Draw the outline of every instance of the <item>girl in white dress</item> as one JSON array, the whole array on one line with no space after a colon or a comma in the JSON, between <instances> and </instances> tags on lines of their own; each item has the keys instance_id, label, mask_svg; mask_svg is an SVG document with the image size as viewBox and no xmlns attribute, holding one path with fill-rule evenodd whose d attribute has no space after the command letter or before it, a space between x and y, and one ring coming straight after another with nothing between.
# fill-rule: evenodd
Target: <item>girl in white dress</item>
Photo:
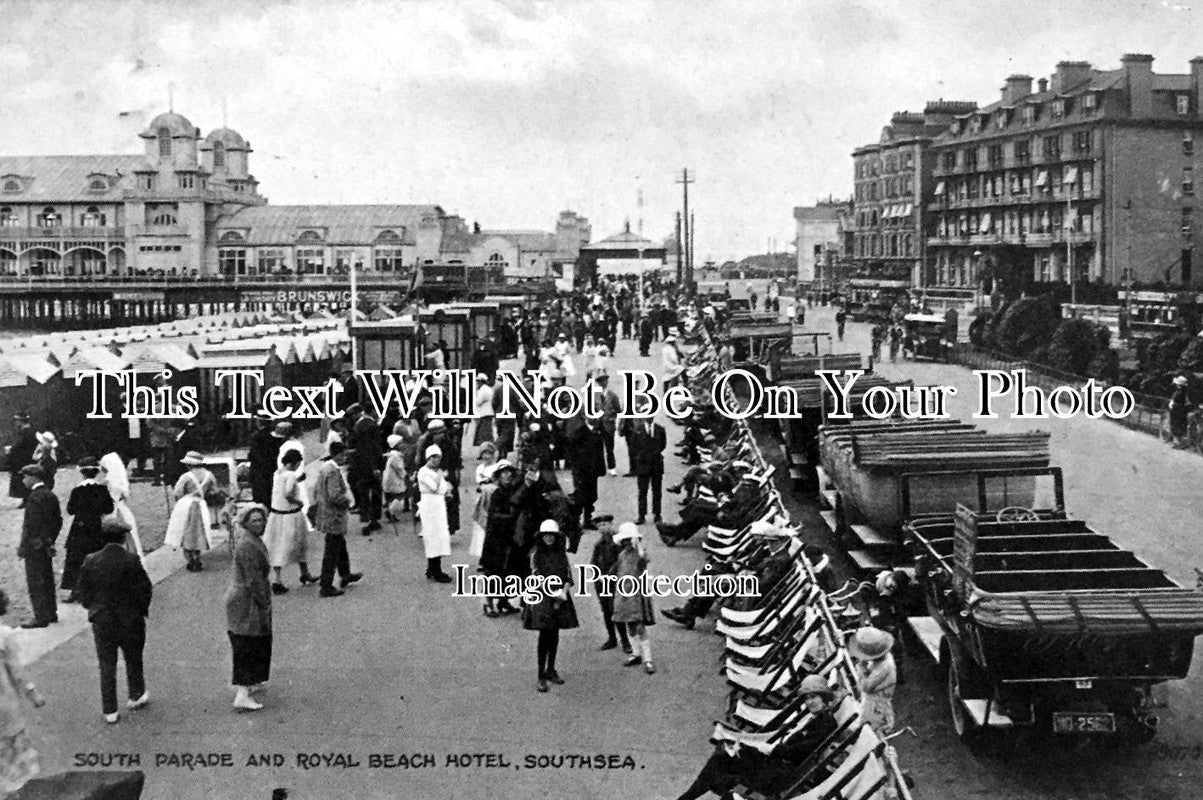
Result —
<instances>
[{"instance_id":1,"label":"girl in white dress","mask_svg":"<svg viewBox=\"0 0 1203 800\"><path fill-rule=\"evenodd\" d=\"M211 516L206 498L218 490L215 476L204 467L203 457L196 451L190 451L180 461L190 469L180 476L174 488L175 504L169 518L164 544L183 550L187 562L186 569L194 573L204 570L200 557L201 552L210 548L208 533L211 523Z\"/></svg>"},{"instance_id":2,"label":"girl in white dress","mask_svg":"<svg viewBox=\"0 0 1203 800\"><path fill-rule=\"evenodd\" d=\"M453 579L442 570L441 558L450 555L450 535L446 503L446 497L452 490L444 470L440 469L442 450L438 445L431 444L425 451L426 463L419 469L417 479L420 496L418 511L421 522L421 530L427 563L426 576L428 580L441 583L449 583Z\"/></svg>"},{"instance_id":3,"label":"girl in white dress","mask_svg":"<svg viewBox=\"0 0 1203 800\"><path fill-rule=\"evenodd\" d=\"M308 551L308 522L303 512L305 505L301 487L304 473L301 467L303 456L298 448L282 448L281 465L274 475L270 513L263 539L268 550L270 563L274 570L275 578L272 588L273 594L284 594L289 590L282 582L282 567L296 562L300 568L300 580L303 585L317 583L318 579L309 572L307 563Z\"/></svg>"}]
</instances>

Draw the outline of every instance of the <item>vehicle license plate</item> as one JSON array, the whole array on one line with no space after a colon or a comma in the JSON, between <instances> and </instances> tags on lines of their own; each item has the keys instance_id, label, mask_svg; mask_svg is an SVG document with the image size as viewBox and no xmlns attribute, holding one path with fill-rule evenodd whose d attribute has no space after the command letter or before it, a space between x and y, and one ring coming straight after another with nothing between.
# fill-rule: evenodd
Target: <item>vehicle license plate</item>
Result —
<instances>
[{"instance_id":1,"label":"vehicle license plate","mask_svg":"<svg viewBox=\"0 0 1203 800\"><path fill-rule=\"evenodd\" d=\"M1082 713L1054 712L1053 717L1053 732L1058 733L1115 733L1115 715L1110 713Z\"/></svg>"}]
</instances>

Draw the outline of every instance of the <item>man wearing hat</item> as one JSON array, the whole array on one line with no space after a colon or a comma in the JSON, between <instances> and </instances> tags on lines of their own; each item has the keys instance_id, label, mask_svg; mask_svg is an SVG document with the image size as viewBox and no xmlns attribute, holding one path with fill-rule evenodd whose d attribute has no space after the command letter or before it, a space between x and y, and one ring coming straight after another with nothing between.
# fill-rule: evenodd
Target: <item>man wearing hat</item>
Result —
<instances>
[{"instance_id":1,"label":"man wearing hat","mask_svg":"<svg viewBox=\"0 0 1203 800\"><path fill-rule=\"evenodd\" d=\"M42 628L58 621L53 568L54 545L62 525L61 507L57 496L46 486L44 469L38 465L26 465L20 470L27 493L22 531L17 556L25 561L27 585L34 618L21 626L24 628Z\"/></svg>"},{"instance_id":2,"label":"man wearing hat","mask_svg":"<svg viewBox=\"0 0 1203 800\"><path fill-rule=\"evenodd\" d=\"M14 428L13 436L9 449L7 461L10 478L9 496L24 502L28 492L24 483L21 468L33 462L33 455L38 445L37 435L29 420L29 413L19 412L13 415Z\"/></svg>"},{"instance_id":3,"label":"man wearing hat","mask_svg":"<svg viewBox=\"0 0 1203 800\"><path fill-rule=\"evenodd\" d=\"M601 412L601 425L604 436L606 466L610 476L617 476L614 446L618 423L618 416L621 410L621 403L615 392L609 388L609 373L602 368L595 373L589 387L594 396L594 409Z\"/></svg>"},{"instance_id":4,"label":"man wearing hat","mask_svg":"<svg viewBox=\"0 0 1203 800\"><path fill-rule=\"evenodd\" d=\"M605 436L600 419L586 417L570 435L567 450L568 459L572 470L573 486L573 507L583 513L582 528L587 529L594 528L593 512L598 496L598 478L606 474L605 443Z\"/></svg>"},{"instance_id":5,"label":"man wearing hat","mask_svg":"<svg viewBox=\"0 0 1203 800\"><path fill-rule=\"evenodd\" d=\"M361 531L364 536L368 536L381 528L380 520L382 512L381 479L385 445L379 426L372 415L357 404L348 409L347 413L349 429L347 445L351 455L348 461L348 477L361 520L365 526Z\"/></svg>"},{"instance_id":6,"label":"man wearing hat","mask_svg":"<svg viewBox=\"0 0 1203 800\"><path fill-rule=\"evenodd\" d=\"M1194 407L1192 400L1188 392L1188 378L1184 375L1178 375L1173 380L1173 391L1168 406L1168 418L1171 434L1175 441L1175 447L1181 449L1189 444L1186 440L1189 428L1189 415Z\"/></svg>"},{"instance_id":7,"label":"man wearing hat","mask_svg":"<svg viewBox=\"0 0 1203 800\"><path fill-rule=\"evenodd\" d=\"M101 681L102 710L107 723L119 722L116 683L116 673L118 650L124 658L129 692L127 706L131 711L149 704L143 669L143 653L146 636L145 622L153 594L152 583L138 556L124 549L125 532L114 530L106 536L107 542L101 550L88 556L81 567L76 594L78 600L87 610L92 627Z\"/></svg>"},{"instance_id":8,"label":"man wearing hat","mask_svg":"<svg viewBox=\"0 0 1203 800\"><path fill-rule=\"evenodd\" d=\"M360 390L351 368L344 366L335 378L341 389L336 396L336 408L345 413L351 406L360 403Z\"/></svg>"},{"instance_id":9,"label":"man wearing hat","mask_svg":"<svg viewBox=\"0 0 1203 800\"><path fill-rule=\"evenodd\" d=\"M249 466L249 481L254 502L270 508L273 477L276 470L280 448L291 433L291 424L284 422L277 423L261 413L259 420L259 429L253 434L248 454Z\"/></svg>"},{"instance_id":10,"label":"man wearing hat","mask_svg":"<svg viewBox=\"0 0 1203 800\"><path fill-rule=\"evenodd\" d=\"M788 531L769 522L758 520L750 525L750 534L761 540L762 547L741 570L755 574L761 598L771 592L778 582L790 574L794 567L795 560L789 548L792 537ZM696 620L707 615L715 600L715 596L693 596L681 607L661 611L663 615L689 629L693 628ZM754 607L758 604L759 598L746 598L747 605Z\"/></svg>"},{"instance_id":11,"label":"man wearing hat","mask_svg":"<svg viewBox=\"0 0 1203 800\"><path fill-rule=\"evenodd\" d=\"M663 427L651 419L631 419L628 440L633 470L637 479L638 499L638 517L635 524L644 524L646 517L648 494L650 488L652 511L656 522L661 522L661 510L662 484L664 469L663 452L666 446L666 435ZM648 407L645 402L640 409L640 413L645 413Z\"/></svg>"},{"instance_id":12,"label":"man wearing hat","mask_svg":"<svg viewBox=\"0 0 1203 800\"><path fill-rule=\"evenodd\" d=\"M342 467L346 465L349 454L342 442L335 441L330 443L327 455L318 471L313 492L313 502L314 528L324 536L324 548L320 576L320 597L337 597L344 593L341 588L334 588L334 576L337 571L343 588L362 579L362 573L351 573L346 543L347 523L347 513L351 503L350 493L342 474Z\"/></svg>"}]
</instances>

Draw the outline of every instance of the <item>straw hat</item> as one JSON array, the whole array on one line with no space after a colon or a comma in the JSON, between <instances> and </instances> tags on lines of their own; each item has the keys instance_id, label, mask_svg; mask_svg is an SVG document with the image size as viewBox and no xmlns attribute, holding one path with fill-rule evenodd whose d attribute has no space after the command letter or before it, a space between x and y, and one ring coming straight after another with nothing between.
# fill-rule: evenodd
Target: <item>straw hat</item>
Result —
<instances>
[{"instance_id":1,"label":"straw hat","mask_svg":"<svg viewBox=\"0 0 1203 800\"><path fill-rule=\"evenodd\" d=\"M619 527L617 532L613 537L613 542L618 543L630 539L639 539L643 537L637 526L632 522L624 522Z\"/></svg>"},{"instance_id":2,"label":"straw hat","mask_svg":"<svg viewBox=\"0 0 1203 800\"><path fill-rule=\"evenodd\" d=\"M552 519L546 519L540 524L539 533L559 533L560 529L556 520Z\"/></svg>"},{"instance_id":3,"label":"straw hat","mask_svg":"<svg viewBox=\"0 0 1203 800\"><path fill-rule=\"evenodd\" d=\"M784 537L789 535L787 531L769 522L762 520L757 520L752 522L749 531L752 536L771 538Z\"/></svg>"},{"instance_id":4,"label":"straw hat","mask_svg":"<svg viewBox=\"0 0 1203 800\"><path fill-rule=\"evenodd\" d=\"M834 691L823 676L816 674L812 674L803 679L799 686L798 694L804 697L808 695L818 695L822 696L829 701L834 698Z\"/></svg>"},{"instance_id":5,"label":"straw hat","mask_svg":"<svg viewBox=\"0 0 1203 800\"><path fill-rule=\"evenodd\" d=\"M1178 375L1173 380L1173 384L1179 386L1186 386L1188 383L1188 379L1183 375Z\"/></svg>"},{"instance_id":6,"label":"straw hat","mask_svg":"<svg viewBox=\"0 0 1203 800\"><path fill-rule=\"evenodd\" d=\"M437 418L429 420L427 427L428 430L433 430L442 429L446 427L444 420Z\"/></svg>"},{"instance_id":7,"label":"straw hat","mask_svg":"<svg viewBox=\"0 0 1203 800\"><path fill-rule=\"evenodd\" d=\"M189 466L196 466L203 465L204 461L203 456L197 451L188 451L182 460L179 462Z\"/></svg>"},{"instance_id":8,"label":"straw hat","mask_svg":"<svg viewBox=\"0 0 1203 800\"><path fill-rule=\"evenodd\" d=\"M423 456L428 459L435 455L442 456L442 450L440 446L436 444L431 444L426 449Z\"/></svg>"},{"instance_id":9,"label":"straw hat","mask_svg":"<svg viewBox=\"0 0 1203 800\"><path fill-rule=\"evenodd\" d=\"M889 653L894 643L894 638L891 634L873 627L869 626L857 629L848 643L848 650L855 658L863 660L875 660L883 657Z\"/></svg>"},{"instance_id":10,"label":"straw hat","mask_svg":"<svg viewBox=\"0 0 1203 800\"><path fill-rule=\"evenodd\" d=\"M387 437L387 445L389 449L394 449L403 441L403 437L396 434L392 434Z\"/></svg>"},{"instance_id":11,"label":"straw hat","mask_svg":"<svg viewBox=\"0 0 1203 800\"><path fill-rule=\"evenodd\" d=\"M52 447L57 447L57 440L51 431L47 430L47 431L37 433L37 439L43 444Z\"/></svg>"}]
</instances>

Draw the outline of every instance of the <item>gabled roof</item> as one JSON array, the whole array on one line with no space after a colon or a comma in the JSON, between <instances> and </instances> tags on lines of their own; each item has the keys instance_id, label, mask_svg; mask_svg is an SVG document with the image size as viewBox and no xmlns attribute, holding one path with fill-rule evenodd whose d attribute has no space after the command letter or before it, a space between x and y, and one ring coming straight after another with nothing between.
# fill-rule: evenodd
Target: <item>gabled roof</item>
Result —
<instances>
[{"instance_id":1,"label":"gabled roof","mask_svg":"<svg viewBox=\"0 0 1203 800\"><path fill-rule=\"evenodd\" d=\"M0 361L5 362L15 371L40 384L44 384L60 372L60 368L50 362L41 354L16 355L11 353L5 355Z\"/></svg>"},{"instance_id":2,"label":"gabled roof","mask_svg":"<svg viewBox=\"0 0 1203 800\"><path fill-rule=\"evenodd\" d=\"M139 169L147 169L145 158L137 155L84 155L80 156L0 156L0 206L9 201L20 203L110 202L122 199L122 182L119 178ZM22 185L22 191L13 193L3 191L4 177L15 176ZM101 176L108 176L107 187L104 191L90 189L93 180L99 180Z\"/></svg>"},{"instance_id":3,"label":"gabled roof","mask_svg":"<svg viewBox=\"0 0 1203 800\"><path fill-rule=\"evenodd\" d=\"M323 243L352 245L371 243L386 229L405 236L400 243L411 245L417 243L414 235L425 218L441 218L442 210L436 205L344 205L278 206L246 206L218 220L214 236L219 239L227 231L245 231L245 242L250 245L293 245L304 230L319 231Z\"/></svg>"},{"instance_id":4,"label":"gabled roof","mask_svg":"<svg viewBox=\"0 0 1203 800\"><path fill-rule=\"evenodd\" d=\"M630 231L629 228L597 242L584 245L581 250L664 250L664 245L650 240Z\"/></svg>"}]
</instances>

